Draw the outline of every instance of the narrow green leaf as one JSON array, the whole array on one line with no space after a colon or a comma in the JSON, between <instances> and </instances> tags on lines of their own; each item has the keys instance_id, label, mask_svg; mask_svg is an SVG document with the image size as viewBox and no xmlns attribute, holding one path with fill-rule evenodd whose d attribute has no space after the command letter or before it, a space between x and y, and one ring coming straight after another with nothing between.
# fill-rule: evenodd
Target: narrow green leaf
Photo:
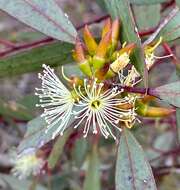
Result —
<instances>
[{"instance_id":1,"label":"narrow green leaf","mask_svg":"<svg viewBox=\"0 0 180 190\"><path fill-rule=\"evenodd\" d=\"M6 189L11 190L29 190L32 182L29 180L20 180L16 178L13 176L2 174L0 174L0 181L1 179L4 183L2 187L0 182L0 187L1 187L6 190ZM36 185L36 190L46 190L48 189L40 185Z\"/></svg>"},{"instance_id":2,"label":"narrow green leaf","mask_svg":"<svg viewBox=\"0 0 180 190\"><path fill-rule=\"evenodd\" d=\"M61 155L63 151L64 146L68 138L72 131L73 130L68 129L70 130L65 131L64 135L63 136L59 136L53 147L53 148L48 159L48 167L51 169L53 169L56 165L58 161L59 160Z\"/></svg>"},{"instance_id":3,"label":"narrow green leaf","mask_svg":"<svg viewBox=\"0 0 180 190\"><path fill-rule=\"evenodd\" d=\"M136 44L136 48L137 47L134 52L133 62L132 62L140 73L142 76L144 73L144 68L145 64L143 58L143 54L141 50L141 42L139 37L138 36L137 32L138 32L134 22L132 13L130 7L129 1L127 0L114 0L108 1L110 0L104 0L107 9L113 18L120 18L120 19L122 23L122 32L124 41L137 43Z\"/></svg>"},{"instance_id":4,"label":"narrow green leaf","mask_svg":"<svg viewBox=\"0 0 180 190\"><path fill-rule=\"evenodd\" d=\"M75 39L77 35L77 34L76 30L72 24L69 20L67 15L63 13L63 12L55 0L42 1L38 0L0 0L0 9L1 9L22 22L43 33L56 39L71 43L75 43Z\"/></svg>"},{"instance_id":5,"label":"narrow green leaf","mask_svg":"<svg viewBox=\"0 0 180 190\"><path fill-rule=\"evenodd\" d=\"M130 0L131 3L141 5L147 4L148 5L153 4L157 4L162 3L168 1L166 0Z\"/></svg>"},{"instance_id":6,"label":"narrow green leaf","mask_svg":"<svg viewBox=\"0 0 180 190\"><path fill-rule=\"evenodd\" d=\"M54 131L58 126L59 125L56 125L50 129L49 130L47 133L45 132L47 128L47 124L43 118L42 117L38 117L30 121L27 125L27 131L24 138L21 142L18 148L19 153L20 152L26 149L31 148L35 149L35 150L40 148L41 147L45 144L52 140L52 136ZM73 115L70 119L69 123L69 127L74 121Z\"/></svg>"},{"instance_id":7,"label":"narrow green leaf","mask_svg":"<svg viewBox=\"0 0 180 190\"><path fill-rule=\"evenodd\" d=\"M89 158L88 169L86 174L86 178L85 178L83 190L98 190L102 189L100 187L100 175L99 166L100 164L98 155L97 144L94 144L92 148L92 151Z\"/></svg>"},{"instance_id":8,"label":"narrow green leaf","mask_svg":"<svg viewBox=\"0 0 180 190\"><path fill-rule=\"evenodd\" d=\"M178 138L180 144L180 108L178 108L176 110L176 114L177 126Z\"/></svg>"},{"instance_id":9,"label":"narrow green leaf","mask_svg":"<svg viewBox=\"0 0 180 190\"><path fill-rule=\"evenodd\" d=\"M104 0L96 0L97 4L100 6L103 11L105 11L106 8Z\"/></svg>"},{"instance_id":10,"label":"narrow green leaf","mask_svg":"<svg viewBox=\"0 0 180 190\"><path fill-rule=\"evenodd\" d=\"M65 74L69 77L76 76L82 77L82 78L86 76L82 73L82 72L77 64L71 63L73 64L70 64L64 65L64 70Z\"/></svg>"},{"instance_id":11,"label":"narrow green leaf","mask_svg":"<svg viewBox=\"0 0 180 190\"><path fill-rule=\"evenodd\" d=\"M33 118L33 114L25 107L21 104L19 104L15 102L7 102L9 103L2 101L4 100L0 100L0 115L5 116L3 117L8 117L16 119L25 120L23 121L28 121L32 119Z\"/></svg>"},{"instance_id":12,"label":"narrow green leaf","mask_svg":"<svg viewBox=\"0 0 180 190\"><path fill-rule=\"evenodd\" d=\"M58 173L51 178L51 190L71 190L71 188L69 186L69 182L72 176L72 172L70 171L66 172L62 172L60 173L62 174Z\"/></svg>"},{"instance_id":13,"label":"narrow green leaf","mask_svg":"<svg viewBox=\"0 0 180 190\"><path fill-rule=\"evenodd\" d=\"M180 107L180 81L175 81L177 82L170 83L156 88L151 90L152 94L167 102L172 105L178 107Z\"/></svg>"},{"instance_id":14,"label":"narrow green leaf","mask_svg":"<svg viewBox=\"0 0 180 190\"><path fill-rule=\"evenodd\" d=\"M25 96L21 99L16 102L22 105L27 109L34 112L35 109L36 111L36 104L40 103L39 102L39 100L38 96L32 95L27 95Z\"/></svg>"},{"instance_id":15,"label":"narrow green leaf","mask_svg":"<svg viewBox=\"0 0 180 190\"><path fill-rule=\"evenodd\" d=\"M159 35L160 36L164 37L163 38L163 41L168 41L166 42L172 41L180 37L180 10L169 22L161 31Z\"/></svg>"},{"instance_id":16,"label":"narrow green leaf","mask_svg":"<svg viewBox=\"0 0 180 190\"><path fill-rule=\"evenodd\" d=\"M46 45L32 49L25 51L27 52L22 52L16 55L6 58L0 60L0 77L11 76L19 74L23 74L28 72L37 71L41 69L42 69L42 64L46 64L50 66L59 66L67 63L72 62L71 52L73 47L69 44L65 43L56 43L58 42Z\"/></svg>"},{"instance_id":17,"label":"narrow green leaf","mask_svg":"<svg viewBox=\"0 0 180 190\"><path fill-rule=\"evenodd\" d=\"M147 190L145 189L152 190L156 190L156 187L151 168L145 156L141 146L139 144L135 138L128 129L124 128L124 129L121 136L119 145L118 150L117 160L116 167L116 190Z\"/></svg>"},{"instance_id":18,"label":"narrow green leaf","mask_svg":"<svg viewBox=\"0 0 180 190\"><path fill-rule=\"evenodd\" d=\"M88 143L87 139L83 138L79 139L77 139L75 143L74 148L72 154L73 159L75 162L76 166L80 168L83 164L86 156L87 155L88 147Z\"/></svg>"},{"instance_id":19,"label":"narrow green leaf","mask_svg":"<svg viewBox=\"0 0 180 190\"><path fill-rule=\"evenodd\" d=\"M158 4L168 1L166 0L129 0L130 2L130 3L138 5L145 5ZM102 9L103 11L105 8L105 4L103 0L96 0L99 5Z\"/></svg>"},{"instance_id":20,"label":"narrow green leaf","mask_svg":"<svg viewBox=\"0 0 180 190\"><path fill-rule=\"evenodd\" d=\"M149 6L145 5L141 6L134 5L133 8L136 20L137 25L139 30L144 30L148 29L152 27L156 27L158 24L160 20L161 15L160 14L160 8L161 8L160 4L155 4L153 5L147 5Z\"/></svg>"},{"instance_id":21,"label":"narrow green leaf","mask_svg":"<svg viewBox=\"0 0 180 190\"><path fill-rule=\"evenodd\" d=\"M180 145L180 108L176 108L176 119L177 125L176 123L177 127L178 137L179 143ZM176 71L178 79L180 79L180 69L179 64L177 64ZM178 0L179 2L179 6L180 4L180 0Z\"/></svg>"}]
</instances>

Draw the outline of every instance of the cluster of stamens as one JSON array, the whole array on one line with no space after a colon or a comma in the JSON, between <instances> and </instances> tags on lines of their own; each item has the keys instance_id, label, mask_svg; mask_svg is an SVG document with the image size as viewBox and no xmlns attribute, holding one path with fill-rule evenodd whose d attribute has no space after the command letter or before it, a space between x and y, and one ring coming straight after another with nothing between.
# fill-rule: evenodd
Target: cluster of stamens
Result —
<instances>
[{"instance_id":1,"label":"cluster of stamens","mask_svg":"<svg viewBox=\"0 0 180 190\"><path fill-rule=\"evenodd\" d=\"M54 129L52 138L54 138L59 134L63 135L64 131L67 127L71 118L73 118L78 121L74 126L75 129L84 123L84 128L83 132L85 138L91 129L94 134L97 134L99 130L106 139L110 134L115 140L116 138L111 129L113 127L121 131L120 123L123 122L127 125L131 124L135 121L136 117L134 106L136 98L135 96L128 96L122 97L123 89L119 90L115 87L111 88L107 88L102 82L98 83L97 79L90 79L92 80L84 79L83 81L83 85L73 85L73 90L69 91L53 72L55 71L48 66L44 65L43 66L44 69L43 74L39 74L39 77L42 81L42 88L40 89L36 88L36 95L39 95L40 102L37 106L43 107L44 112L41 116L44 118L47 123L47 128L46 133L50 129ZM126 108L127 104L132 106ZM76 94L77 98L73 95Z\"/></svg>"}]
</instances>

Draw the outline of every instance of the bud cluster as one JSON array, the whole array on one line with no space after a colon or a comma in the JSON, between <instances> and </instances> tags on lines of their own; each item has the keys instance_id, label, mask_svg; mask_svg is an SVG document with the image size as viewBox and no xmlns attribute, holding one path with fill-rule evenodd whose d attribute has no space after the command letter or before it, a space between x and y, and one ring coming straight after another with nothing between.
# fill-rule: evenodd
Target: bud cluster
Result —
<instances>
[{"instance_id":1,"label":"bud cluster","mask_svg":"<svg viewBox=\"0 0 180 190\"><path fill-rule=\"evenodd\" d=\"M78 39L76 40L75 49L73 52L73 56L76 62L78 63L79 67L84 74L90 77L94 77L99 79L100 80L108 79L114 77L116 74L130 63L130 59L129 57L132 51L135 47L135 43L128 44L124 43L122 46L119 42L120 25L120 21L117 19L112 22L109 17L105 23L101 33L101 38L98 44L96 40L93 36L87 25L84 27L83 33L84 43L82 42Z\"/></svg>"}]
</instances>

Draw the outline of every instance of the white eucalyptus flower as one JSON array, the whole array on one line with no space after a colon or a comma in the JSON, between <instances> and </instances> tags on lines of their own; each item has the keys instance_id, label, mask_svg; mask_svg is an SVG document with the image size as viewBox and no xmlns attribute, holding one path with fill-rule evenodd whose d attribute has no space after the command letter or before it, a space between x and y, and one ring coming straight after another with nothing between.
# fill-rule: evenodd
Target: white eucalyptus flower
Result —
<instances>
[{"instance_id":1,"label":"white eucalyptus flower","mask_svg":"<svg viewBox=\"0 0 180 190\"><path fill-rule=\"evenodd\" d=\"M84 133L84 137L86 137L91 127L92 127L93 132L95 135L98 131L98 128L105 138L107 138L110 134L115 140L116 138L111 129L111 127L116 127L120 132L121 130L118 125L119 121L127 121L134 116L134 110L130 109L123 109L119 107L126 104L132 102L132 98L127 97L121 98L123 97L116 97L119 95L124 91L119 91L115 88L106 90L104 90L104 84L102 83L97 84L95 79L90 85L86 79L84 81L84 87L79 86L78 88L74 87L75 90L78 96L80 97L81 101L80 100L78 104L75 105L80 107L80 111L74 112L74 113L79 121L74 127L77 128L81 123L85 122L85 125L83 133Z\"/></svg>"},{"instance_id":2,"label":"white eucalyptus flower","mask_svg":"<svg viewBox=\"0 0 180 190\"><path fill-rule=\"evenodd\" d=\"M13 172L11 173L20 179L23 179L29 177L31 175L36 175L40 174L42 169L45 164L45 162L42 158L38 157L37 156L35 152L31 151L27 151L22 154L18 155L17 154L13 161L14 166L11 172Z\"/></svg>"},{"instance_id":3,"label":"white eucalyptus flower","mask_svg":"<svg viewBox=\"0 0 180 190\"><path fill-rule=\"evenodd\" d=\"M71 116L73 107L75 101L71 93L63 84L55 74L53 69L52 69L48 66L44 64L43 65L44 71L43 69L43 74L39 73L39 77L42 81L42 88L38 89L39 88L36 88L36 92L35 94L39 96L40 102L41 103L36 105L44 108L44 112L41 116L45 118L45 121L48 123L46 132L53 127L56 127L55 132L54 130L52 138L55 138L58 134L63 135L63 133L67 126Z\"/></svg>"}]
</instances>

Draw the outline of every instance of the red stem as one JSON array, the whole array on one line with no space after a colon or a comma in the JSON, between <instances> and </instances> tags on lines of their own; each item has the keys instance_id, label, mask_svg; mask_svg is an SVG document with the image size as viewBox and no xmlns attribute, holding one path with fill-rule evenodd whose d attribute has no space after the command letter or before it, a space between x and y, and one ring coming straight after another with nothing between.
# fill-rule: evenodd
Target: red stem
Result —
<instances>
[{"instance_id":1,"label":"red stem","mask_svg":"<svg viewBox=\"0 0 180 190\"><path fill-rule=\"evenodd\" d=\"M169 45L168 45L165 41L162 45L167 55L170 54L172 54L172 59L174 64L176 65L178 61L172 50Z\"/></svg>"},{"instance_id":2,"label":"red stem","mask_svg":"<svg viewBox=\"0 0 180 190\"><path fill-rule=\"evenodd\" d=\"M40 45L49 43L53 41L54 41L54 39L50 37L48 37L44 38L44 39L29 43L21 45L16 45L10 42L4 41L3 39L3 44L9 45L7 46L11 48L10 49L0 52L0 57L3 57L15 52L15 51L20 50L25 50L31 48L36 47ZM98 23L108 18L109 16L110 15L105 15L100 17L99 17L92 21L86 22L76 27L77 30L79 30L85 26L86 25L90 25L94 23ZM1 40L0 42L1 44Z\"/></svg>"},{"instance_id":3,"label":"red stem","mask_svg":"<svg viewBox=\"0 0 180 190\"><path fill-rule=\"evenodd\" d=\"M0 44L1 44L7 47L12 48L16 48L16 45L13 43L9 41L2 39L0 39Z\"/></svg>"},{"instance_id":4,"label":"red stem","mask_svg":"<svg viewBox=\"0 0 180 190\"><path fill-rule=\"evenodd\" d=\"M168 2L166 2L162 4L161 12L163 12L167 9L175 4L175 0L171 0Z\"/></svg>"},{"instance_id":5,"label":"red stem","mask_svg":"<svg viewBox=\"0 0 180 190\"><path fill-rule=\"evenodd\" d=\"M17 46L11 48L11 49L0 52L0 57L3 57L9 54L13 53L18 50L23 50L38 46L44 44L52 42L54 39L47 37L47 38L33 42Z\"/></svg>"},{"instance_id":6,"label":"red stem","mask_svg":"<svg viewBox=\"0 0 180 190\"><path fill-rule=\"evenodd\" d=\"M105 15L100 17L99 17L91 21L86 22L76 27L77 31L78 30L82 29L85 25L90 25L96 23L98 23L108 18L109 16L110 15Z\"/></svg>"},{"instance_id":7,"label":"red stem","mask_svg":"<svg viewBox=\"0 0 180 190\"><path fill-rule=\"evenodd\" d=\"M171 166L162 166L155 168L152 167L154 176L157 178L158 176L158 178L163 176L166 175L167 175L172 172L170 171L173 169L179 169L180 167L180 165L173 165Z\"/></svg>"},{"instance_id":8,"label":"red stem","mask_svg":"<svg viewBox=\"0 0 180 190\"><path fill-rule=\"evenodd\" d=\"M153 32L157 29L155 28L150 28L147 30L143 30L139 32L139 36L142 37L149 35L153 33L155 33Z\"/></svg>"}]
</instances>

